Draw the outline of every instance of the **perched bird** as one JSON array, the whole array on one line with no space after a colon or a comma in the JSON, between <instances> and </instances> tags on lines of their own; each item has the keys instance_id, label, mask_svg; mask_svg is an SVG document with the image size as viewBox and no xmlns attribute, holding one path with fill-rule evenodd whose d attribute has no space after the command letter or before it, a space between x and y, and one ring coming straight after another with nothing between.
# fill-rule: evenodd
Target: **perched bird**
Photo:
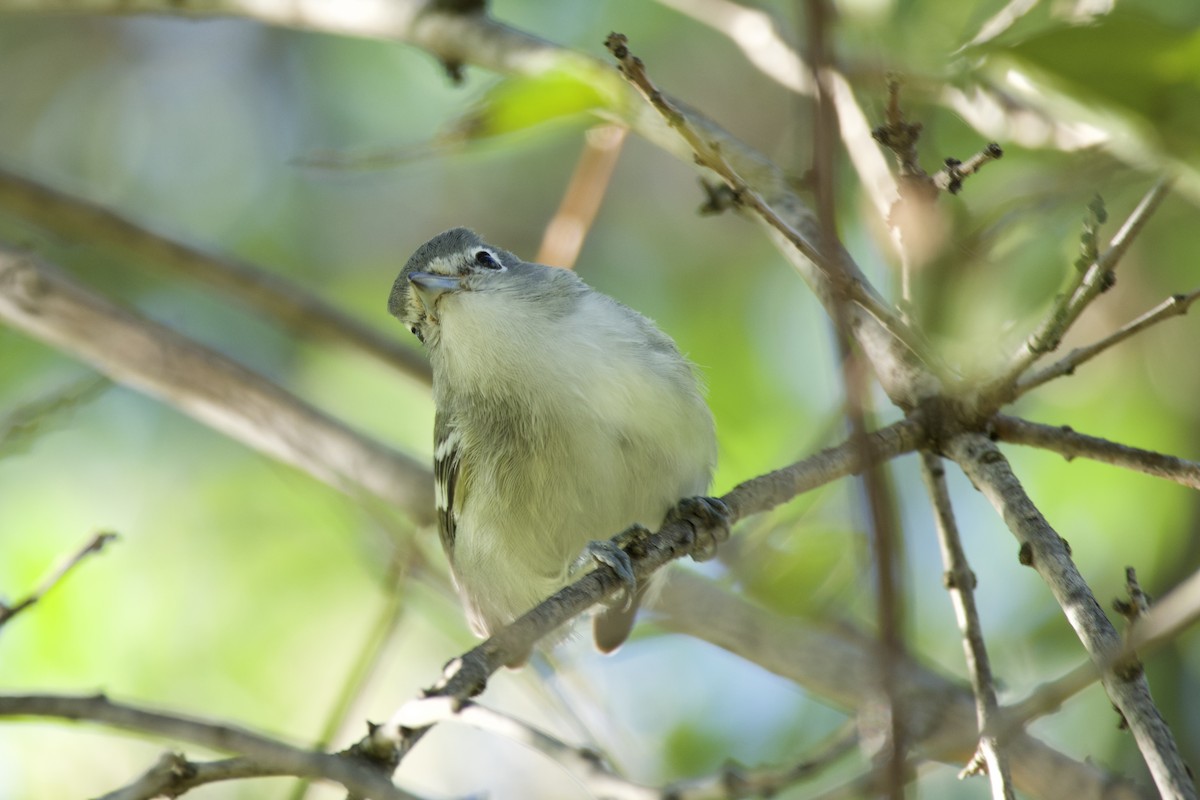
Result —
<instances>
[{"instance_id":1,"label":"perched bird","mask_svg":"<svg viewBox=\"0 0 1200 800\"><path fill-rule=\"evenodd\" d=\"M724 506L710 498L694 498L708 489L716 455L713 421L692 367L669 338L647 318L586 285L574 272L528 262L486 243L470 230L458 228L439 234L416 250L392 286L388 309L428 348L436 407L434 461L438 528L470 625L479 636L490 635L566 584L582 551L613 567L628 585L625 601L608 606L594 618L595 641L602 651L615 649L627 638L644 585L630 592L634 580L627 555L607 539L636 523L655 530L670 512L721 518Z\"/></svg>"}]
</instances>

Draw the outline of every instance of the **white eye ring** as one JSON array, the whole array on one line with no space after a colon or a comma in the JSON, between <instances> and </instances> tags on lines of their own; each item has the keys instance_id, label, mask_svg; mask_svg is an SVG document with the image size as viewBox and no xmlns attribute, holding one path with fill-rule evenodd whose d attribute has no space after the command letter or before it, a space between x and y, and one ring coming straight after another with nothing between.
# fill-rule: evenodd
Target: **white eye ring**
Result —
<instances>
[{"instance_id":1,"label":"white eye ring","mask_svg":"<svg viewBox=\"0 0 1200 800\"><path fill-rule=\"evenodd\" d=\"M475 251L473 259L475 264L484 268L499 271L505 269L504 265L494 252L485 248L480 248Z\"/></svg>"}]
</instances>

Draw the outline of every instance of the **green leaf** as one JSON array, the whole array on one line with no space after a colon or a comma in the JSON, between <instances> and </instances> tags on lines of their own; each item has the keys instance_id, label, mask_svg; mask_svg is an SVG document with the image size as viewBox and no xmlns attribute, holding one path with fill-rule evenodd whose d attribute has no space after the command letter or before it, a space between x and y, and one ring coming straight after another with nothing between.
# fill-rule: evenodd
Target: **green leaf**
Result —
<instances>
[{"instance_id":1,"label":"green leaf","mask_svg":"<svg viewBox=\"0 0 1200 800\"><path fill-rule=\"evenodd\" d=\"M615 72L572 65L557 68L535 75L518 75L503 80L494 85L474 108L453 123L446 137L452 141L484 139L532 129L546 124L576 117L581 114L615 108L620 99L623 86Z\"/></svg>"},{"instance_id":2,"label":"green leaf","mask_svg":"<svg viewBox=\"0 0 1200 800\"><path fill-rule=\"evenodd\" d=\"M1117 11L1087 25L1061 26L1008 46L988 48L1024 64L1081 103L1099 105L1141 124L1154 144L1185 157L1197 154L1196 131L1200 129L1200 29L1171 25L1147 15Z\"/></svg>"}]
</instances>

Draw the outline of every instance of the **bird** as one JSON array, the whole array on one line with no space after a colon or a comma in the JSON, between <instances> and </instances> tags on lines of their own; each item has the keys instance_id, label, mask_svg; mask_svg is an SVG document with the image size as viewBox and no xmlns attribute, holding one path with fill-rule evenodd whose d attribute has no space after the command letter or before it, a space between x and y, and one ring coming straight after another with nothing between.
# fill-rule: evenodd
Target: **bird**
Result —
<instances>
[{"instance_id":1,"label":"bird","mask_svg":"<svg viewBox=\"0 0 1200 800\"><path fill-rule=\"evenodd\" d=\"M728 535L727 511L717 498L704 497L712 478L717 452L714 422L695 368L652 320L589 286L571 270L527 262L461 227L442 232L417 248L395 280L389 298L389 311L423 343L431 363L435 411L433 455L437 528L471 628L480 637L490 636L569 582L585 562L608 564L621 576L625 592L593 616L594 643L603 653L615 650L630 634L637 606L650 584L636 584L628 557L613 534L657 528L673 514L702 519L692 528L711 539L694 549L695 558L710 556L718 541Z\"/></svg>"}]
</instances>

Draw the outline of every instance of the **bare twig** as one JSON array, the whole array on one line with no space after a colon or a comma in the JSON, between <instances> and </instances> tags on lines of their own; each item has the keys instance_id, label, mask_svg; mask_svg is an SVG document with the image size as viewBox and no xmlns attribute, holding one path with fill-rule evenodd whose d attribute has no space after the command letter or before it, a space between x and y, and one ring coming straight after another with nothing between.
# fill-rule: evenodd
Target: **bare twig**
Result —
<instances>
[{"instance_id":1,"label":"bare twig","mask_svg":"<svg viewBox=\"0 0 1200 800\"><path fill-rule=\"evenodd\" d=\"M768 202L735 168L716 143L688 112L676 105L656 87L647 74L643 62L629 51L626 37L615 32L608 37L606 45L618 62L624 75L662 116L669 126L678 133L692 150L698 162L721 177L743 205L750 208L809 261L818 267L840 302L852 302L866 311L895 339L920 360L930 360L930 349L901 319L858 269L845 251L834 242L819 243L811 237L803 235Z\"/></svg>"},{"instance_id":2,"label":"bare twig","mask_svg":"<svg viewBox=\"0 0 1200 800\"><path fill-rule=\"evenodd\" d=\"M1061 454L1069 460L1078 457L1083 457L1170 480L1193 489L1200 490L1200 463L1176 457L1117 443L1101 438L1079 433L1066 426L1050 426L998 414L991 421L990 431L998 440L1042 448Z\"/></svg>"},{"instance_id":3,"label":"bare twig","mask_svg":"<svg viewBox=\"0 0 1200 800\"><path fill-rule=\"evenodd\" d=\"M586 132L584 148L558 208L545 230L536 259L539 263L572 269L587 233L594 221L606 192L628 130L623 126L608 124L596 127Z\"/></svg>"},{"instance_id":4,"label":"bare twig","mask_svg":"<svg viewBox=\"0 0 1200 800\"><path fill-rule=\"evenodd\" d=\"M310 473L319 480L351 493L367 492L407 510L416 519L425 523L432 519L432 477L429 470L412 459L355 432L253 372L171 330L117 306L72 280L59 270L26 255L0 248L0 320L87 362L110 377L159 398L242 443Z\"/></svg>"},{"instance_id":5,"label":"bare twig","mask_svg":"<svg viewBox=\"0 0 1200 800\"><path fill-rule=\"evenodd\" d=\"M377 616L375 621L339 691L314 746L324 750L341 729L352 707L364 690L387 650L403 616L405 608L401 574L407 563L398 557L393 557L392 566L385 584L387 588L387 597ZM309 780L300 780L289 796L294 800L302 800L307 795L310 784Z\"/></svg>"},{"instance_id":6,"label":"bare twig","mask_svg":"<svg viewBox=\"0 0 1200 800\"><path fill-rule=\"evenodd\" d=\"M112 384L107 378L89 375L51 393L17 407L0 419L0 453L22 449L38 434L46 430L51 420L59 417L94 398Z\"/></svg>"},{"instance_id":7,"label":"bare twig","mask_svg":"<svg viewBox=\"0 0 1200 800\"><path fill-rule=\"evenodd\" d=\"M60 236L86 241L91 245L112 246L146 263L180 277L205 283L296 332L354 347L423 382L430 382L429 364L419 351L404 346L284 279L248 263L207 253L201 250L161 236L112 211L9 172L0 170L0 207Z\"/></svg>"},{"instance_id":8,"label":"bare twig","mask_svg":"<svg viewBox=\"0 0 1200 800\"><path fill-rule=\"evenodd\" d=\"M999 144L992 142L964 162L954 158L946 158L942 169L933 175L931 180L934 186L940 190L955 194L961 191L963 181L975 174L985 165L992 161L1000 159L1003 155L1003 151Z\"/></svg>"},{"instance_id":9,"label":"bare twig","mask_svg":"<svg viewBox=\"0 0 1200 800\"><path fill-rule=\"evenodd\" d=\"M997 713L997 700L991 668L974 597L976 578L968 563L956 523L941 458L924 451L921 455L922 475L932 502L944 569L944 582L951 596L960 630L963 636L963 646L975 701L976 716L980 733L978 752L960 778L972 774L971 766L981 762L989 778L993 797L998 799L1015 800L1011 774L1006 753L1000 740L987 732Z\"/></svg>"},{"instance_id":10,"label":"bare twig","mask_svg":"<svg viewBox=\"0 0 1200 800\"><path fill-rule=\"evenodd\" d=\"M30 595L11 605L0 602L0 627L2 627L18 614L34 605L63 580L78 564L91 555L100 553L108 543L118 538L115 532L100 532L93 535L85 545L60 564Z\"/></svg>"},{"instance_id":11,"label":"bare twig","mask_svg":"<svg viewBox=\"0 0 1200 800\"><path fill-rule=\"evenodd\" d=\"M103 695L81 696L37 695L0 695L0 717L45 717L98 722L111 727L143 733L149 733L191 743L218 751L241 753L259 764L259 774L284 774L329 780L377 800L415 800L414 796L399 789L377 771L346 757L304 750L238 727L215 723L189 716L161 713L111 701Z\"/></svg>"},{"instance_id":12,"label":"bare twig","mask_svg":"<svg viewBox=\"0 0 1200 800\"><path fill-rule=\"evenodd\" d=\"M1096 356L1146 328L1168 319L1186 314L1187 310L1200 296L1200 290L1194 290L1190 293L1174 295L1102 339L1090 345L1074 349L1061 359L1019 380L1015 390L1019 396L1055 378L1073 374L1076 368Z\"/></svg>"},{"instance_id":13,"label":"bare twig","mask_svg":"<svg viewBox=\"0 0 1200 800\"><path fill-rule=\"evenodd\" d=\"M194 762L177 753L167 752L149 769L134 781L97 799L102 800L150 800L161 797L177 797L195 788L217 782L262 777L277 777L294 774L280 765L263 764L252 759L239 757L209 762Z\"/></svg>"},{"instance_id":14,"label":"bare twig","mask_svg":"<svg viewBox=\"0 0 1200 800\"><path fill-rule=\"evenodd\" d=\"M1161 203L1170 189L1171 181L1163 177L1150 188L1111 241L1109 246L1090 266L1078 273L1080 277L1055 303L1047 315L1010 358L1008 363L980 394L984 397L991 397L997 406L1016 397L1016 382L1040 356L1055 349L1066 332L1095 298L1113 283L1113 272L1132 243Z\"/></svg>"},{"instance_id":15,"label":"bare twig","mask_svg":"<svg viewBox=\"0 0 1200 800\"><path fill-rule=\"evenodd\" d=\"M954 459L1000 514L1022 547L1022 562L1034 567L1047 584L1093 661L1099 665L1109 665L1111 657L1121 649L1120 638L1071 559L1065 542L1049 524L1028 496L995 444L982 434L966 433L951 438L946 453ZM1105 670L1102 681L1108 695L1127 723L1161 794L1167 798L1196 798L1196 791L1170 731L1150 696L1148 685L1143 672L1110 668Z\"/></svg>"}]
</instances>

